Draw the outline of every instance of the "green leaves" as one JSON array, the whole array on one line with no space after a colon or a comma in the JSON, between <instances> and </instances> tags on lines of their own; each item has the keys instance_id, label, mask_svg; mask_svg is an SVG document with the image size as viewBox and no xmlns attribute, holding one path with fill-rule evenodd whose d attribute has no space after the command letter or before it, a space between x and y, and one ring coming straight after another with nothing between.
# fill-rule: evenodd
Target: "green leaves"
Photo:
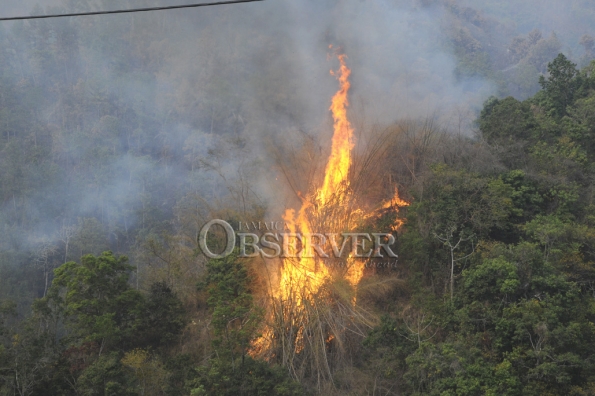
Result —
<instances>
[{"instance_id":1,"label":"green leaves","mask_svg":"<svg viewBox=\"0 0 595 396\"><path fill-rule=\"evenodd\" d=\"M490 98L485 104L478 123L485 138L501 161L502 170L472 171L465 164L453 169L439 162L419 178L414 201L407 211L406 231L400 239L402 254L399 259L406 267L410 294L400 303L390 319L386 318L371 333L365 345L375 357L368 360L383 368L382 380L403 386L402 393L417 395L559 395L592 393L595 356L595 332L593 288L595 281L595 235L592 196L595 151L593 143L593 69L577 71L574 64L560 54L549 66L549 77L542 79L543 91L534 97L522 102L512 98ZM430 332L412 341L410 335L426 327L427 318L433 318ZM452 300L446 296L451 279L457 284ZM465 242L472 234L476 238L473 245ZM419 318L417 327L411 325L411 318ZM447 261L451 263L449 275L445 270Z\"/></svg>"},{"instance_id":2,"label":"green leaves","mask_svg":"<svg viewBox=\"0 0 595 396\"><path fill-rule=\"evenodd\" d=\"M253 395L295 396L304 394L300 385L291 379L284 368L277 366L270 366L265 362L246 357L241 365L235 367L223 360L213 359L208 366L204 366L199 369L199 375L190 394L194 396L219 395L224 396Z\"/></svg>"},{"instance_id":3,"label":"green leaves","mask_svg":"<svg viewBox=\"0 0 595 396\"><path fill-rule=\"evenodd\" d=\"M484 138L490 143L495 144L521 144L526 140L530 139L534 133L537 123L529 103L525 102L520 102L512 97L508 97L501 100L491 96L485 103L478 121L479 126Z\"/></svg>"},{"instance_id":4,"label":"green leaves","mask_svg":"<svg viewBox=\"0 0 595 396\"><path fill-rule=\"evenodd\" d=\"M117 258L109 251L97 257L90 255L84 256L81 264L69 262L55 270L55 276L48 299L63 316L74 343L77 340L85 342L98 342L113 347L151 346L157 348L167 345L176 340L187 322L185 311L181 302L164 282L152 284L147 298L137 290L131 288L127 281L133 268L127 264L127 258L123 256Z\"/></svg>"},{"instance_id":5,"label":"green leaves","mask_svg":"<svg viewBox=\"0 0 595 396\"><path fill-rule=\"evenodd\" d=\"M142 307L142 311L132 328L134 333L130 337L136 337L137 342L141 344L150 346L154 348L165 348L175 342L188 322L187 313L182 303L165 282L158 282L151 285L148 296L146 297Z\"/></svg>"},{"instance_id":6,"label":"green leaves","mask_svg":"<svg viewBox=\"0 0 595 396\"><path fill-rule=\"evenodd\" d=\"M234 361L239 355L243 357L246 353L250 342L255 336L263 314L261 309L257 308L253 303L253 298L249 291L250 278L246 267L239 261L236 252L222 259L210 260L207 264L207 275L205 283L209 295L208 302L209 307L212 311L212 322L214 333L213 345L219 354Z\"/></svg>"},{"instance_id":7,"label":"green leaves","mask_svg":"<svg viewBox=\"0 0 595 396\"><path fill-rule=\"evenodd\" d=\"M148 386L156 389L165 384L168 373L160 362L160 353L165 353L164 349L177 339L187 322L185 310L182 303L165 283L153 283L147 296L132 288L128 282L132 267L128 265L126 256L115 257L111 252L105 252L99 256L85 255L80 263L68 262L55 270L55 277L47 297L36 302L34 306L35 315L20 335L10 352L13 359L24 357L33 363L21 369L33 370L40 365L49 367L44 378L51 385L53 394L68 394L72 391L78 394L98 395L111 394L125 395L144 394ZM61 320L68 333L62 339L56 330ZM30 386L44 388L39 379ZM144 375L137 370L145 370ZM48 359L37 358L42 355Z\"/></svg>"},{"instance_id":8,"label":"green leaves","mask_svg":"<svg viewBox=\"0 0 595 396\"><path fill-rule=\"evenodd\" d=\"M558 117L566 116L566 109L573 101L577 91L582 84L582 77L580 76L575 64L571 62L561 53L547 66L549 76L547 79L541 75L539 82L546 93L547 97L547 102L553 109Z\"/></svg>"},{"instance_id":9,"label":"green leaves","mask_svg":"<svg viewBox=\"0 0 595 396\"><path fill-rule=\"evenodd\" d=\"M217 356L198 369L197 377L193 382L191 394L195 396L216 394L234 396L239 394L260 395L303 395L301 386L291 379L286 369L278 366L271 366L266 362L253 359L246 355L250 342L254 339L263 316L262 310L255 306L250 289L251 278L245 266L237 257L237 250L234 253L222 259L211 259L207 264L207 274L205 280L199 284L199 289L206 289L208 293L208 304L212 313L211 320L213 331L213 339L212 344Z\"/></svg>"},{"instance_id":10,"label":"green leaves","mask_svg":"<svg viewBox=\"0 0 595 396\"><path fill-rule=\"evenodd\" d=\"M478 301L496 301L513 297L517 292L520 285L520 281L517 272L517 266L507 261L503 258L487 259L479 265L470 269L463 271L463 287L462 296L467 302Z\"/></svg>"},{"instance_id":11,"label":"green leaves","mask_svg":"<svg viewBox=\"0 0 595 396\"><path fill-rule=\"evenodd\" d=\"M423 196L420 196L417 202L413 203L410 212L432 230L440 231L455 226L462 233L466 235L474 234L478 236L485 236L491 229L502 227L512 209L511 190L510 186L495 178L486 177L463 170L456 170L443 165L436 165L424 183Z\"/></svg>"},{"instance_id":12,"label":"green leaves","mask_svg":"<svg viewBox=\"0 0 595 396\"><path fill-rule=\"evenodd\" d=\"M128 280L132 267L127 264L127 259L124 255L116 259L111 252L105 252L98 257L90 255L84 256L81 263L71 262L65 264L55 270L55 277L49 292L49 297L63 314L67 325L74 337L86 341L96 341L103 343L117 344L134 337L133 330L142 313L143 296L139 292L130 288Z\"/></svg>"}]
</instances>

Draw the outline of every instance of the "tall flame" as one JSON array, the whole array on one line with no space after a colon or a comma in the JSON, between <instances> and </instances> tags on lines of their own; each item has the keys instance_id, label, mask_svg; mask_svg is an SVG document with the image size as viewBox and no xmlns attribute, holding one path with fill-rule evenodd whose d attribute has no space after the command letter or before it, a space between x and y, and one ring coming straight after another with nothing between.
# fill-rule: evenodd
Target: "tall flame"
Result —
<instances>
[{"instance_id":1,"label":"tall flame","mask_svg":"<svg viewBox=\"0 0 595 396\"><path fill-rule=\"evenodd\" d=\"M339 53L338 58L340 62L340 66L338 74L331 70L331 74L336 76L340 83L340 88L332 98L330 110L332 114L334 122L334 133L332 139L331 153L326 168L324 181L318 195L321 204L324 205L332 194L338 190L342 183L347 183L348 179L348 174L351 163L351 151L354 146L353 135L354 130L347 118L347 107L349 106L348 93L351 85L349 81L351 70L347 67L345 62L346 56Z\"/></svg>"},{"instance_id":2,"label":"tall flame","mask_svg":"<svg viewBox=\"0 0 595 396\"><path fill-rule=\"evenodd\" d=\"M349 79L351 72L346 65L344 54L337 54L340 66L337 72L331 70L331 74L336 77L340 85L339 89L333 97L330 108L334 123L334 129L331 146L331 151L326 167L322 186L311 195L303 198L302 207L297 211L288 208L283 217L293 238L284 242L289 250L309 252L312 241L296 235L310 235L314 229L322 225L336 227L335 217L344 215L348 218L357 218L356 213L362 218L368 218L373 215L363 215L363 210L351 207L349 199L349 175L352 159L352 150L354 146L354 131L347 117L348 93L351 86ZM292 328L297 328L293 339L295 353L300 353L304 347L304 328L310 321L307 311L307 302L316 298L327 299L328 295L323 286L331 277L331 271L313 255L303 254L301 256L283 258L279 281L276 286L272 285L271 295L282 306L281 313L283 325ZM342 275L353 287L357 293L357 287L364 274L365 262L350 256L346 259L347 269ZM266 327L262 337L255 340L252 346L252 353L256 354L270 347L274 336L272 328ZM401 199L396 191L394 197L389 201L382 204L382 209L409 205ZM352 220L339 226L353 230L358 225ZM333 340L336 335L330 334L326 338L326 342ZM352 296L352 304L356 306L356 297ZM401 223L395 223L396 228Z\"/></svg>"},{"instance_id":3,"label":"tall flame","mask_svg":"<svg viewBox=\"0 0 595 396\"><path fill-rule=\"evenodd\" d=\"M347 95L350 87L349 77L351 72L345 63L346 55L338 54L340 67L337 73L331 70L331 74L337 77L340 83L340 88L333 97L330 108L334 122L334 130L331 148L331 153L326 168L323 184L317 191L314 198L317 202L317 208L307 201L304 202L296 218L294 209L287 210L284 217L292 233L310 234L312 227L308 218L308 213L314 210L321 210L328 202L329 197L336 193L342 185L348 183L348 174L351 163L351 151L354 146L353 137L353 129L347 118L347 108L349 104ZM323 265L317 265L315 258L303 256L297 259L285 259L283 265L277 296L286 299L293 297L297 306L301 306L303 292L307 297L316 293L330 275L328 269ZM350 271L349 278L354 285L358 283L363 273L363 266L362 270ZM308 250L308 241L302 241L304 250ZM296 293L298 287L301 293Z\"/></svg>"},{"instance_id":4,"label":"tall flame","mask_svg":"<svg viewBox=\"0 0 595 396\"><path fill-rule=\"evenodd\" d=\"M347 118L348 94L350 83L348 79L351 72L345 63L346 55L338 54L340 67L337 73L331 70L331 74L337 77L340 83L340 88L332 99L330 110L334 121L334 130L331 148L331 153L327 164L323 184L309 199L304 199L302 206L297 214L294 209L288 209L283 217L291 234L307 235L311 233L312 227L308 216L315 211L320 212L329 202L329 198L348 183L348 174L351 163L351 151L354 145L353 138L353 129ZM310 299L319 293L322 286L330 277L330 273L326 266L317 262L315 258L305 255L300 257L283 259L278 286L272 290L272 296L283 304L289 304L295 311L295 315L289 314L290 325L298 327L294 347L296 353L300 353L304 346L303 334L304 328L303 317L301 313L304 308L304 299ZM253 351L256 353L269 348L273 336L271 328L266 328L263 335L253 343ZM346 278L354 286L358 283L363 274L363 263L361 268L350 268ZM297 236L294 241L286 241L292 248L297 251ZM309 241L301 240L302 251L307 251ZM300 323L295 322L300 319Z\"/></svg>"}]
</instances>

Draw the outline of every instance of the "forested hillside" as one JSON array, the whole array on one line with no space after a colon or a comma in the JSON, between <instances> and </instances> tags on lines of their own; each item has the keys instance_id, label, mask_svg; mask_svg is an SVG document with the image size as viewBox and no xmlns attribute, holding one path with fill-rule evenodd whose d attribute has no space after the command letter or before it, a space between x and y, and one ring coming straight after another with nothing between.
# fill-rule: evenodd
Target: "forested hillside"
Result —
<instances>
[{"instance_id":1,"label":"forested hillside","mask_svg":"<svg viewBox=\"0 0 595 396\"><path fill-rule=\"evenodd\" d=\"M258 3L181 12L38 20L0 25L0 395L254 395L258 394L531 395L595 395L595 96L595 17L589 3L580 1L526 18L528 4L516 9L507 2L488 2L480 7L467 2L422 0L350 5L340 1L309 2L298 6L270 0L260 10ZM362 163L374 158L365 196L391 196L396 188L408 205L385 207L379 216L369 216L360 230L377 232L397 223L398 266L366 269L353 302L366 320L344 342L329 336L313 355L295 353L290 359L274 348L264 357L254 347L271 321L267 305L267 271L261 261L233 256L208 260L198 246L199 230L214 217L232 222L279 220L285 207L296 201L317 168L308 167L327 155L331 121L327 112L337 81L327 73L338 65L327 59L330 43L345 50L353 84L350 116L359 140L369 145L355 154ZM66 1L32 9L35 14L119 8L121 1ZM353 290L343 281L323 285L339 308ZM127 3L126 8L162 4L138 0Z\"/></svg>"},{"instance_id":2,"label":"forested hillside","mask_svg":"<svg viewBox=\"0 0 595 396\"><path fill-rule=\"evenodd\" d=\"M401 239L401 257L407 269L405 296L399 298L393 309L399 314L387 315L364 343L371 348L372 360L386 369L384 381L402 387L404 394L575 395L593 393L593 275L592 177L594 153L591 144L593 106L595 62L580 72L562 54L548 65L548 77L540 80L542 91L525 101L491 98L485 104L478 121L482 139L468 141L455 157L448 152L431 164L410 190L414 200L407 213L407 223Z\"/></svg>"}]
</instances>

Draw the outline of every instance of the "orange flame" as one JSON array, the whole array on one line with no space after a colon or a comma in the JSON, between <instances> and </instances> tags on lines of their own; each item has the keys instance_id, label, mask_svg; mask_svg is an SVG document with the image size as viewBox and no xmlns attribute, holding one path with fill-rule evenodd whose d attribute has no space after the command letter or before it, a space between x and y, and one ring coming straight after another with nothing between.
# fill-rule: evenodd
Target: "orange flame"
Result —
<instances>
[{"instance_id":1,"label":"orange flame","mask_svg":"<svg viewBox=\"0 0 595 396\"><path fill-rule=\"evenodd\" d=\"M398 189L396 187L395 189L395 193L393 197L388 201L384 202L382 206L382 209L388 209L396 206L397 207L402 207L409 206L409 202L406 201L400 198Z\"/></svg>"},{"instance_id":2,"label":"orange flame","mask_svg":"<svg viewBox=\"0 0 595 396\"><path fill-rule=\"evenodd\" d=\"M327 268L323 265L317 265L314 257L308 257L302 254L302 257L284 259L279 286L274 296L286 300L293 299L297 307L302 306L302 298L305 291L305 297L310 297L317 292L329 275ZM310 225L306 217L306 210L309 206L305 203L299 213L296 220L294 209L288 209L283 217L291 234L295 234L299 231L302 235L306 235L310 234ZM306 239L302 243L302 252L309 250L308 243ZM287 241L289 245L295 247L294 243L297 244L297 236L294 241Z\"/></svg>"},{"instance_id":3,"label":"orange flame","mask_svg":"<svg viewBox=\"0 0 595 396\"><path fill-rule=\"evenodd\" d=\"M324 181L322 186L315 195L317 200L319 210L326 205L330 196L336 192L341 185L348 182L348 174L351 163L351 151L354 145L353 140L353 129L347 118L348 94L350 83L348 79L351 72L345 62L346 56L340 53L338 57L340 64L338 74L331 70L331 74L336 75L341 87L333 97L330 108L334 122L334 131L331 148L331 153L326 168ZM283 265L279 287L276 295L286 300L291 296L295 299L296 305L300 307L303 291L308 298L317 292L330 275L328 269L323 265L317 265L315 258L303 256L297 260L285 259ZM305 235L311 233L311 226L308 217L308 212L316 209L305 199L296 219L295 211L291 209L286 211L284 218L291 232ZM353 274L348 277L356 284L362 278L357 274L364 271L352 270ZM302 241L305 246L301 246L304 252L308 250L308 241ZM302 293L294 293L297 286Z\"/></svg>"},{"instance_id":4,"label":"orange flame","mask_svg":"<svg viewBox=\"0 0 595 396\"><path fill-rule=\"evenodd\" d=\"M332 139L331 153L326 168L324 181L322 187L319 192L318 197L322 205L326 204L329 197L344 183L348 183L348 174L351 163L351 151L354 146L353 129L347 118L347 107L349 106L348 93L351 85L349 79L351 72L345 63L346 56L339 53L338 58L340 62L340 66L338 74L331 70L331 74L336 76L340 83L340 90L333 96L330 108L334 122L334 133Z\"/></svg>"},{"instance_id":5,"label":"orange flame","mask_svg":"<svg viewBox=\"0 0 595 396\"><path fill-rule=\"evenodd\" d=\"M357 208L347 208L346 201L352 150L354 146L354 131L347 117L348 97L350 86L349 77L351 73L345 62L346 58L345 54L337 54L341 66L337 72L330 71L339 81L340 87L332 99L330 109L334 123L331 151L326 167L322 186L310 197L300 195L302 206L298 212L293 209L287 210L283 217L290 232L295 236L284 241L284 251L309 252L311 242L307 238L301 239L296 235L310 235L313 227L310 220L334 205L339 205L352 214L357 214L361 218L369 218L375 214L364 215L362 210ZM279 281L270 293L276 300L291 304L291 309L301 313L305 308L305 301L320 295L324 283L331 278L330 270L311 255L302 253L301 257L283 259ZM347 270L342 276L356 289L364 274L365 262L350 256L347 260ZM270 347L274 335L271 328L266 328L262 337L252 343L252 353L257 354ZM296 353L300 353L304 347L304 331L303 322L295 324L294 315L290 315L291 326L299 326L293 347ZM395 193L391 200L382 204L381 209L398 208L409 204L400 198L397 189ZM330 334L326 340L327 344L333 339L334 335ZM403 223L399 219L393 227L397 227ZM351 300L355 307L356 296Z\"/></svg>"},{"instance_id":6,"label":"orange flame","mask_svg":"<svg viewBox=\"0 0 595 396\"><path fill-rule=\"evenodd\" d=\"M337 93L333 96L330 109L334 122L334 131L331 148L331 153L326 168L325 175L322 187L318 189L312 198L317 203L313 206L308 199L303 199L303 203L297 215L293 209L287 210L283 218L292 234L307 235L311 233L311 225L307 215L313 211L323 209L331 196L336 193L340 186L348 183L348 174L351 163L351 151L354 145L353 140L353 130L347 118L348 94L350 83L348 79L351 72L345 63L346 55L338 55L340 66L338 73L331 71L331 74L336 76L340 83L340 87ZM324 264L319 264L314 257L309 257L307 254L297 258L285 258L282 265L280 278L278 286L272 293L274 297L283 301L291 301L295 310L303 309L304 298L309 299L318 294L322 286L330 277L330 273ZM360 271L359 266L352 264L349 270L348 279L355 287L363 274L363 264ZM299 327L294 347L297 354L304 348L303 327ZM259 349L266 349L270 342L260 339L253 345ZM309 250L309 241L301 240L302 253ZM286 241L287 245L297 250L297 241ZM269 341L271 334L268 328L266 334Z\"/></svg>"},{"instance_id":7,"label":"orange flame","mask_svg":"<svg viewBox=\"0 0 595 396\"><path fill-rule=\"evenodd\" d=\"M391 200L387 201L382 205L381 209L385 209L396 208L396 211L399 212L399 208L402 207L409 206L410 203L400 198L398 189L395 186L395 193ZM396 218L392 226L392 231L397 231L404 223L402 219Z\"/></svg>"}]
</instances>

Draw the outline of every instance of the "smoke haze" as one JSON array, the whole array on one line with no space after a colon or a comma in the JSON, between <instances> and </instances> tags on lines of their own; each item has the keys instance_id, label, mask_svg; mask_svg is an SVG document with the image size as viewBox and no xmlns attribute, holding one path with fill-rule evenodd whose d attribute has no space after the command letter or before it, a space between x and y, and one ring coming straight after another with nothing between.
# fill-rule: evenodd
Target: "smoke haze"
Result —
<instances>
[{"instance_id":1,"label":"smoke haze","mask_svg":"<svg viewBox=\"0 0 595 396\"><path fill-rule=\"evenodd\" d=\"M300 130L317 137L321 145L326 148L332 130L328 106L338 84L329 71L338 67L334 51L344 52L352 72L351 106L353 113L371 123L389 123L401 119L436 115L446 127L463 116L463 133L472 135L472 121L489 95L516 94L521 97L535 91L537 80L525 87L501 85L501 71L523 62L509 57L511 39L541 28L545 60L536 63L530 58L525 69L536 74L558 49L580 58L579 37L593 31L594 16L577 17L564 1L551 1L539 7L509 2L518 17L531 14L522 24L512 18L513 13L493 12L492 2L412 1L269 0L255 3L160 12L59 19L5 24L2 31L3 83L28 115L30 124L3 127L3 161L18 164L3 168L0 225L6 238L0 242L4 262L17 265L32 261L42 240L57 247L60 259L76 259L89 248L66 247L65 231L74 226L73 240L94 240L97 251L108 247L125 253L146 235L169 229L188 207L223 207L229 203L242 211L248 201L266 208L284 187L271 185L266 141L273 139L293 140ZM175 1L69 1L39 3L47 13L179 4ZM25 14L33 8L35 1L4 0L2 15ZM487 65L487 72L473 69L479 60ZM559 41L547 41L554 30ZM11 160L11 155L21 155L24 161ZM39 146L39 154L30 151Z\"/></svg>"}]
</instances>

